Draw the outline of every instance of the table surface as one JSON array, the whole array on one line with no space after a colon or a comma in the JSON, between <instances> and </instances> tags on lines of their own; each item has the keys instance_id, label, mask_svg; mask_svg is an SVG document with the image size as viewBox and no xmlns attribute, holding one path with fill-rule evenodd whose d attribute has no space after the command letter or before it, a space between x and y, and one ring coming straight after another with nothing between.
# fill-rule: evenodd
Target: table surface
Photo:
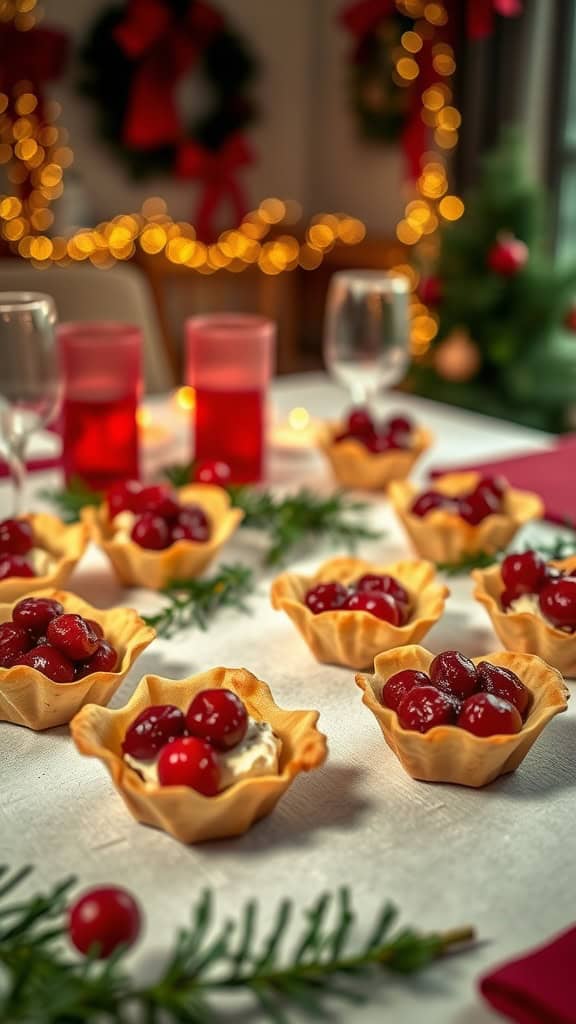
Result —
<instances>
[{"instance_id":1,"label":"table surface","mask_svg":"<svg viewBox=\"0 0 576 1024\"><path fill-rule=\"evenodd\" d=\"M10 864L35 863L34 887L41 888L73 872L84 886L107 881L128 886L144 904L148 924L144 940L130 957L135 971L155 970L178 926L187 923L188 908L205 885L216 890L220 915L233 913L249 896L261 897L263 927L279 896L290 895L302 906L323 890L350 883L358 910L358 936L367 934L377 904L390 896L401 907L403 921L439 931L470 922L482 941L475 950L435 965L418 978L378 985L363 1008L344 1008L338 1019L367 1024L386 1018L408 1024L489 1024L497 1019L476 994L476 979L491 966L542 941L572 922L573 910L565 896L576 886L574 803L576 748L576 707L550 724L519 770L482 791L416 782L405 775L361 700L350 670L317 664L285 615L272 611L268 598L270 574L261 572L258 593L250 601L250 615L223 612L206 633L189 631L169 640L157 640L141 657L111 704L122 705L146 671L180 679L217 664L246 667L270 684L278 703L286 707L315 707L329 742L329 757L323 769L298 779L272 814L240 839L185 847L165 834L137 824L128 813L100 762L80 757L64 727L41 735L6 724L0 725L0 860ZM384 411L404 408L435 431L436 444L417 471L420 479L433 463L446 465L550 446L552 439L540 433L411 397L394 396L383 403ZM444 617L425 641L433 652L454 647L477 656L499 647L484 610L473 601L469 579L449 580L452 592ZM68 586L95 605L128 604L147 611L159 600L144 591L121 591L100 552L90 547ZM346 397L322 375L281 379L273 386L273 401L280 416L296 405L305 405L315 417L338 416ZM321 458L311 451L301 456L273 453L269 479L280 486L308 483L328 492L331 485ZM385 532L383 539L365 544L358 553L384 562L408 555L407 544L387 504L373 500L367 518ZM247 530L231 541L223 558L259 564L263 540ZM302 572L334 552L314 550L294 564ZM32 492L57 480L52 473L33 476ZM9 492L6 483L0 487L0 512L8 513ZM167 404L156 401L151 406L157 418L167 417Z\"/></svg>"}]
</instances>

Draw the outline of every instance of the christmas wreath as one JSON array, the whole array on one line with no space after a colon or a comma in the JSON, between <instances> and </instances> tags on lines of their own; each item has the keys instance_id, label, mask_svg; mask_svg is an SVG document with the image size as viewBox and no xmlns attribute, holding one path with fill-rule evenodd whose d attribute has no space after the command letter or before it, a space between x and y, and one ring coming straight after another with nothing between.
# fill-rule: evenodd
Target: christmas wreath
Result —
<instances>
[{"instance_id":1,"label":"christmas wreath","mask_svg":"<svg viewBox=\"0 0 576 1024\"><path fill-rule=\"evenodd\" d=\"M245 212L244 196L236 173L254 160L253 154L243 131L256 114L249 90L256 74L256 62L242 38L229 26L223 14L204 0L129 0L102 13L93 26L82 50L83 71L81 90L97 104L101 133L113 146L134 178L163 173L201 181L204 185L196 218L199 236L207 238L213 235L213 217L224 199L230 202L237 223ZM195 100L193 84L185 79L195 68L203 75L203 89L210 94L206 110L186 122L178 101Z\"/></svg>"}]
</instances>

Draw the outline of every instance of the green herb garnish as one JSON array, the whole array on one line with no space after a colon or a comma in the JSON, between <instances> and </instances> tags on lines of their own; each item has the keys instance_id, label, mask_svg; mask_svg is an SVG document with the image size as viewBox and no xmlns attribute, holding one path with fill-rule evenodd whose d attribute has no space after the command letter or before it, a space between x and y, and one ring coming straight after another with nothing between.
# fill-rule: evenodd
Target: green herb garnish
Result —
<instances>
[{"instance_id":1,"label":"green herb garnish","mask_svg":"<svg viewBox=\"0 0 576 1024\"><path fill-rule=\"evenodd\" d=\"M243 599L254 590L253 574L249 568L240 564L222 567L214 577L171 582L159 592L166 600L164 607L156 614L142 616L145 622L156 630L159 635L167 637L173 635L177 630L193 626L205 630L210 619L223 607L233 607L244 612L248 611Z\"/></svg>"}]
</instances>

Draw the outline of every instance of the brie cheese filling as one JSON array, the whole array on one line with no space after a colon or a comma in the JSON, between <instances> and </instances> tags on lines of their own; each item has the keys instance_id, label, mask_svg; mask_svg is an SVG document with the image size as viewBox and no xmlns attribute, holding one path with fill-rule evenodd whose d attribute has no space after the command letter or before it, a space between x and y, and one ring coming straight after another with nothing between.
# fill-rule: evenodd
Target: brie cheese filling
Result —
<instances>
[{"instance_id":1,"label":"brie cheese filling","mask_svg":"<svg viewBox=\"0 0 576 1024\"><path fill-rule=\"evenodd\" d=\"M115 515L111 521L111 525L114 532L114 539L123 542L127 542L131 540L131 533L137 517L130 511L126 510Z\"/></svg>"},{"instance_id":2,"label":"brie cheese filling","mask_svg":"<svg viewBox=\"0 0 576 1024\"><path fill-rule=\"evenodd\" d=\"M534 594L524 594L513 600L507 610L513 612L528 612L536 615L543 619L544 617L540 609L538 595Z\"/></svg>"},{"instance_id":3,"label":"brie cheese filling","mask_svg":"<svg viewBox=\"0 0 576 1024\"><path fill-rule=\"evenodd\" d=\"M249 716L247 729L244 740L228 751L216 751L220 772L220 792L242 779L278 773L282 742L274 733L269 723L254 720ZM138 772L145 782L155 785L159 784L157 768L158 755L152 760L140 760L126 753L123 758L127 764Z\"/></svg>"},{"instance_id":4,"label":"brie cheese filling","mask_svg":"<svg viewBox=\"0 0 576 1024\"><path fill-rule=\"evenodd\" d=\"M37 576L43 576L49 574L55 565L55 559L45 549L39 548L32 548L27 557L31 567Z\"/></svg>"}]
</instances>

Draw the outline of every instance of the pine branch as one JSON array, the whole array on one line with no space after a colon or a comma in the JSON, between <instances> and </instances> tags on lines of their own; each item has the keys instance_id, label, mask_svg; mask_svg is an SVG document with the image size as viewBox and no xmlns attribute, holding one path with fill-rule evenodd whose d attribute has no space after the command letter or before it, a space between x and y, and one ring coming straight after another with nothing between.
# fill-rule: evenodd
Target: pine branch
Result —
<instances>
[{"instance_id":1,"label":"pine branch","mask_svg":"<svg viewBox=\"0 0 576 1024\"><path fill-rule=\"evenodd\" d=\"M194 459L189 462L184 464L176 464L166 467L162 471L162 475L174 488L180 488L188 485L194 482L194 472L196 463Z\"/></svg>"},{"instance_id":2,"label":"pine branch","mask_svg":"<svg viewBox=\"0 0 576 1024\"><path fill-rule=\"evenodd\" d=\"M215 1019L214 996L236 992L250 995L265 1017L272 1022L288 1022L288 1011L301 1008L316 1018L327 1016L326 1000L335 998L360 1004L369 994L365 985L383 979L382 967L399 974L415 973L444 954L474 941L474 931L467 927L443 934L405 929L390 935L396 910L386 904L367 944L350 949L350 930L354 920L349 891L344 888L336 896L325 892L304 914L305 924L291 952L282 952L288 943L294 906L292 900L281 900L270 933L256 942L257 904L248 903L237 918L215 926L213 899L209 891L204 892L192 911L190 926L179 933L159 979L145 987L134 987L123 971L124 949L106 961L70 959L64 951L66 897L73 880L67 880L46 896L37 896L5 908L1 901L23 881L23 873L12 876L0 899L0 919L12 922L0 941L0 1019L8 1024L72 1024L76 1022L120 1024L130 1020L176 1024L208 1024ZM233 1008L223 1018L235 1020Z\"/></svg>"},{"instance_id":3,"label":"pine branch","mask_svg":"<svg viewBox=\"0 0 576 1024\"><path fill-rule=\"evenodd\" d=\"M83 507L99 505L104 499L103 493L90 489L80 478L74 477L70 481L67 487L62 489L46 489L40 492L40 497L55 506L64 522L71 523L78 521Z\"/></svg>"},{"instance_id":4,"label":"pine branch","mask_svg":"<svg viewBox=\"0 0 576 1024\"><path fill-rule=\"evenodd\" d=\"M240 564L222 566L217 575L207 578L171 582L159 592L167 599L163 608L156 614L142 616L147 625L152 626L159 635L169 637L179 630L192 626L206 631L209 622L222 607L233 607L241 611L248 612L243 599L254 590L253 574L249 568Z\"/></svg>"},{"instance_id":5,"label":"pine branch","mask_svg":"<svg viewBox=\"0 0 576 1024\"><path fill-rule=\"evenodd\" d=\"M571 556L576 555L576 535L570 537L556 535L549 539L533 540L529 545L525 544L521 547L511 546L510 550L493 553L481 552L470 555L466 555L459 561L455 563L436 563L437 569L449 576L453 576L465 574L476 568L486 568L500 561L510 552L519 553L526 550L534 550L547 561L563 559ZM565 526L574 530L574 524L568 521Z\"/></svg>"},{"instance_id":6,"label":"pine branch","mask_svg":"<svg viewBox=\"0 0 576 1024\"><path fill-rule=\"evenodd\" d=\"M502 552L491 554L482 551L475 554L465 555L457 562L453 563L436 563L437 569L449 576L455 576L467 574L473 569L480 568L486 568L494 564L504 554Z\"/></svg>"}]
</instances>

